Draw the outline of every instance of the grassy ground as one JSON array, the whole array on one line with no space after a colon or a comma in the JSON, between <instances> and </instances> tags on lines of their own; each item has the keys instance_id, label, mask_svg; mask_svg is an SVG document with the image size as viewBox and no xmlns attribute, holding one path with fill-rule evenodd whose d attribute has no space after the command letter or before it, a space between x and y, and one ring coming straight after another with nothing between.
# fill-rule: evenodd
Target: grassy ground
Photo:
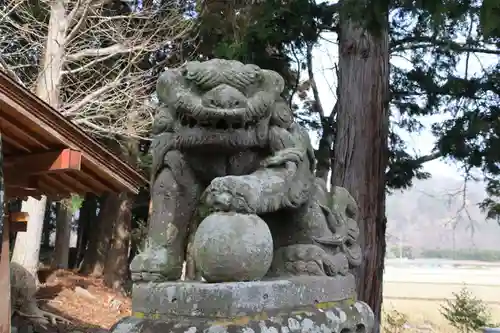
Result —
<instances>
[{"instance_id":1,"label":"grassy ground","mask_svg":"<svg viewBox=\"0 0 500 333\"><path fill-rule=\"evenodd\" d=\"M447 299L453 299L453 292L458 292L465 287L477 298L483 300L490 311L493 321L500 323L500 278L500 270L468 269L435 269L413 268L397 268L387 267L384 279L384 312L386 316L384 323L385 333L416 332L457 333L457 330L450 326L440 312L441 307ZM403 331L389 326L387 318L388 314L394 319L398 317L398 312L407 318Z\"/></svg>"},{"instance_id":2,"label":"grassy ground","mask_svg":"<svg viewBox=\"0 0 500 333\"><path fill-rule=\"evenodd\" d=\"M400 326L407 328L400 332L424 332L447 333L457 333L456 329L450 326L440 312L440 307L445 302L433 301L411 300L402 300L386 299L384 302L384 306L383 310L385 315L384 322L385 333L400 333L388 324L387 316L391 316L394 318L398 316L395 311L405 315L407 318L407 322ZM500 305L489 305L490 310L492 317L495 322L500 322Z\"/></svg>"}]
</instances>

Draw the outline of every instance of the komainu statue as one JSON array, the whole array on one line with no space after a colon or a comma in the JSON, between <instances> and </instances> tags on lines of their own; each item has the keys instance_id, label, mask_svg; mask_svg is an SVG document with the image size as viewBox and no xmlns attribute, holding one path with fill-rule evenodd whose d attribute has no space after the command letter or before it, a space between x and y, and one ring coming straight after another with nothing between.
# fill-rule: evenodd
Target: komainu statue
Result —
<instances>
[{"instance_id":1,"label":"komainu statue","mask_svg":"<svg viewBox=\"0 0 500 333\"><path fill-rule=\"evenodd\" d=\"M330 192L324 182L314 176L315 159L308 133L295 121L291 110L281 95L284 89L284 81L276 72L230 60L213 59L205 62L194 61L162 73L157 84L157 93L161 106L153 127L151 187L152 208L145 250L134 258L130 268L135 284L133 294L133 309L136 319L130 318L116 324L116 331L125 327L151 327L140 332L187 330L194 332L219 326L262 331L275 327L280 332L293 331L295 321L299 330L309 329L327 332L370 332L373 325L373 314L366 304L356 301L355 280L350 271L362 262L361 250L358 244L357 205L353 198L344 188L336 187ZM192 248L195 266L205 281L179 281L182 275L188 238L193 233ZM242 316L246 318L243 323L234 321Z\"/></svg>"}]
</instances>

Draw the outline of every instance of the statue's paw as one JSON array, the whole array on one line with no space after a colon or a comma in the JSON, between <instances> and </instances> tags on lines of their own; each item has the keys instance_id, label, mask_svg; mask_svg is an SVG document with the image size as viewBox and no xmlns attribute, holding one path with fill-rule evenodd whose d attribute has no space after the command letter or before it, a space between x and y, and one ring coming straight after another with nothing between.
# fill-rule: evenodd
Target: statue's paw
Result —
<instances>
[{"instance_id":1,"label":"statue's paw","mask_svg":"<svg viewBox=\"0 0 500 333\"><path fill-rule=\"evenodd\" d=\"M165 247L159 247L149 248L135 256L130 265L131 275L133 281L174 281L180 279L182 274L182 264L181 260L168 251Z\"/></svg>"},{"instance_id":2,"label":"statue's paw","mask_svg":"<svg viewBox=\"0 0 500 333\"><path fill-rule=\"evenodd\" d=\"M255 214L257 211L258 201L258 197L251 185L243 181L241 177L235 176L227 176L223 177L215 178L206 189L203 195L203 199L208 207L216 211L230 211L249 214Z\"/></svg>"},{"instance_id":3,"label":"statue's paw","mask_svg":"<svg viewBox=\"0 0 500 333\"><path fill-rule=\"evenodd\" d=\"M338 253L333 255L325 253L321 258L323 262L325 272L329 276L343 275L344 276L349 273L349 262L347 256L343 253Z\"/></svg>"},{"instance_id":4,"label":"statue's paw","mask_svg":"<svg viewBox=\"0 0 500 333\"><path fill-rule=\"evenodd\" d=\"M300 147L301 148L292 147L294 148L287 148L279 151L262 161L261 166L266 167L275 166L284 164L287 162L292 162L298 165L303 160L306 154L306 150Z\"/></svg>"}]
</instances>

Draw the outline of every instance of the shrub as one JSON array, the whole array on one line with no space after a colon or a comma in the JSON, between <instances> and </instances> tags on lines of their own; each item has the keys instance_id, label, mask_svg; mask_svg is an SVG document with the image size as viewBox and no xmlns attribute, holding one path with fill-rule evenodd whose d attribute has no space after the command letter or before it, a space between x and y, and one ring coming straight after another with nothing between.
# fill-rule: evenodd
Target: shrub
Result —
<instances>
[{"instance_id":1,"label":"shrub","mask_svg":"<svg viewBox=\"0 0 500 333\"><path fill-rule=\"evenodd\" d=\"M408 319L407 315L396 310L391 311L384 314L384 321L383 328L384 332L391 333L397 333L404 332Z\"/></svg>"},{"instance_id":2,"label":"shrub","mask_svg":"<svg viewBox=\"0 0 500 333\"><path fill-rule=\"evenodd\" d=\"M490 313L483 301L474 297L466 288L462 288L460 292L456 293L453 293L454 299L445 301L447 303L441 306L441 313L449 323L452 326L459 330L460 332L465 333L478 332L482 327L493 326Z\"/></svg>"}]
</instances>

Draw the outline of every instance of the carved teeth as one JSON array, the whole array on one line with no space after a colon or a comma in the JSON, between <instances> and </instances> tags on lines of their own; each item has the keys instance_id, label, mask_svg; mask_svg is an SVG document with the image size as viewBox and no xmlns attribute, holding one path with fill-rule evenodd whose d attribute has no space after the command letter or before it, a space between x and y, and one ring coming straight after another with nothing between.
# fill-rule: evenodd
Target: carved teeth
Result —
<instances>
[{"instance_id":1,"label":"carved teeth","mask_svg":"<svg viewBox=\"0 0 500 333\"><path fill-rule=\"evenodd\" d=\"M203 120L199 121L195 118L189 115L184 114L181 112L177 112L177 117L179 121L182 126L191 128L196 127L209 128L221 130L234 130L243 129L248 130L257 126L258 120L253 119L248 121L239 121L229 122L225 119L213 120Z\"/></svg>"}]
</instances>

